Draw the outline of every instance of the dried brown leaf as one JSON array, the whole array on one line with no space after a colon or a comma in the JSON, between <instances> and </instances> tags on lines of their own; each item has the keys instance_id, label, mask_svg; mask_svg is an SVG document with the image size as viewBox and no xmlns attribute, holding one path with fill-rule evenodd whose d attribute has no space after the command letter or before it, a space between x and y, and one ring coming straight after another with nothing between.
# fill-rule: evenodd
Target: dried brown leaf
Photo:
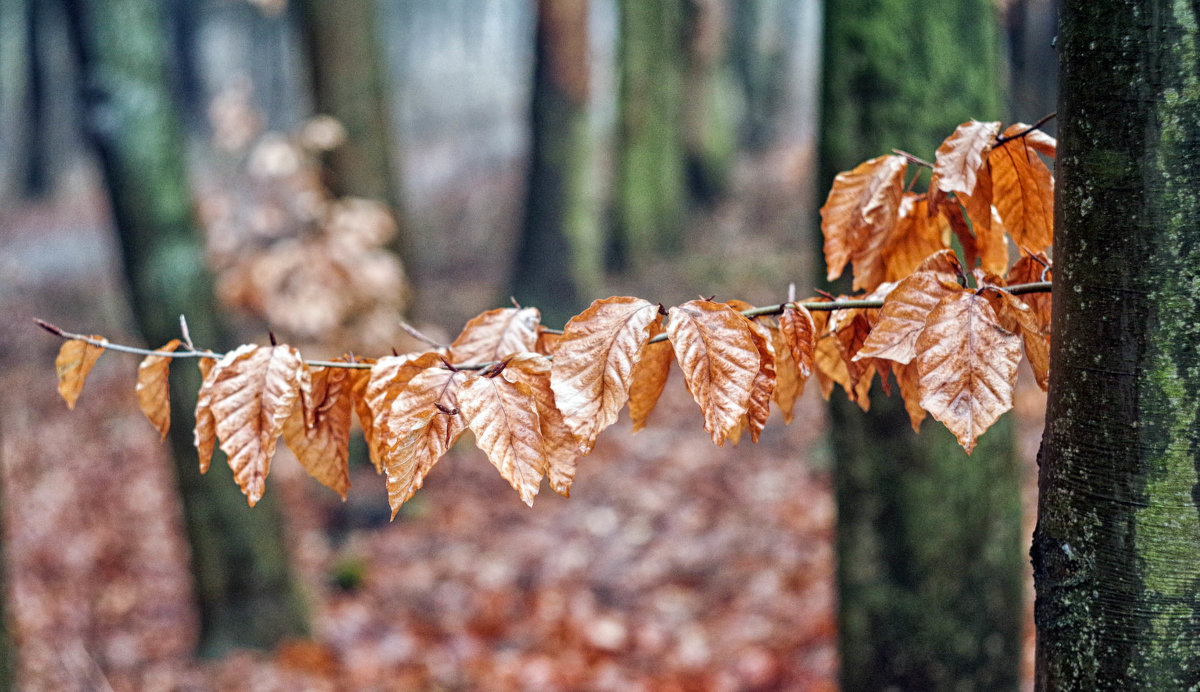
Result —
<instances>
[{"instance_id":1,"label":"dried brown leaf","mask_svg":"<svg viewBox=\"0 0 1200 692\"><path fill-rule=\"evenodd\" d=\"M796 363L790 348L777 320L773 322L768 321L766 325L770 335L775 356L776 382L773 397L783 416L785 423L790 424L794 416L794 404L801 394L807 377L802 375ZM811 374L811 351L809 369Z\"/></svg>"},{"instance_id":2,"label":"dried brown leaf","mask_svg":"<svg viewBox=\"0 0 1200 692\"><path fill-rule=\"evenodd\" d=\"M578 439L566 425L561 412L557 407L551 385L551 361L540 354L525 353L513 355L501 375L511 382L521 382L530 388L538 416L548 467L547 476L552 489L567 498L575 476L579 444Z\"/></svg>"},{"instance_id":3,"label":"dried brown leaf","mask_svg":"<svg viewBox=\"0 0 1200 692\"><path fill-rule=\"evenodd\" d=\"M892 363L892 370L896 377L900 392L914 432L919 433L921 424L928 413L921 407L917 365L913 363L906 364Z\"/></svg>"},{"instance_id":4,"label":"dried brown leaf","mask_svg":"<svg viewBox=\"0 0 1200 692\"><path fill-rule=\"evenodd\" d=\"M906 193L902 201L896 228L890 236L882 252L882 256L885 267L884 275L885 281L899 281L913 273L925 258L938 251L949 247L950 235L950 221L939 212L930 213L928 201L924 196Z\"/></svg>"},{"instance_id":5,"label":"dried brown leaf","mask_svg":"<svg viewBox=\"0 0 1200 692\"><path fill-rule=\"evenodd\" d=\"M941 207L948 220L952 231L963 249L963 268L973 268L978 261L979 251L976 240L966 219L962 206L957 202L950 202Z\"/></svg>"},{"instance_id":6,"label":"dried brown leaf","mask_svg":"<svg viewBox=\"0 0 1200 692\"><path fill-rule=\"evenodd\" d=\"M634 432L643 429L667 382L674 353L670 343L666 340L644 344L633 367L629 395L629 408ZM666 331L660 321L656 320L651 323L650 339Z\"/></svg>"},{"instance_id":7,"label":"dried brown leaf","mask_svg":"<svg viewBox=\"0 0 1200 692\"><path fill-rule=\"evenodd\" d=\"M286 444L309 474L318 481L336 492L344 499L349 488L349 441L353 401L351 368L310 368L311 394L301 399L301 405L295 407L291 416L285 421L282 432Z\"/></svg>"},{"instance_id":8,"label":"dried brown leaf","mask_svg":"<svg viewBox=\"0 0 1200 692\"><path fill-rule=\"evenodd\" d=\"M219 361L211 358L198 358L197 363L203 381L198 392L194 416L194 445L197 449L200 473L205 474L210 466L217 439L215 420L211 411L212 397L212 383L215 379L214 371L218 370ZM241 349L252 349L254 345L245 345Z\"/></svg>"},{"instance_id":9,"label":"dried brown leaf","mask_svg":"<svg viewBox=\"0 0 1200 692\"><path fill-rule=\"evenodd\" d=\"M824 250L829 281L838 278L849 260L855 262L854 288L871 288L882 279L883 270L880 253L897 220L907 164L903 156L886 155L865 162L850 171L839 173L821 210Z\"/></svg>"},{"instance_id":10,"label":"dried brown leaf","mask_svg":"<svg viewBox=\"0 0 1200 692\"><path fill-rule=\"evenodd\" d=\"M594 301L591 306L569 321L555 351L551 374L551 383L558 407L567 425L580 440L580 451L585 454L591 450L599 433L617 420L620 411L629 397L633 368L643 346L650 337L651 324L658 319L658 307L642 299L630 297L612 297Z\"/></svg>"},{"instance_id":11,"label":"dried brown leaf","mask_svg":"<svg viewBox=\"0 0 1200 692\"><path fill-rule=\"evenodd\" d=\"M1049 341L1047 335L1043 333L1036 312L1020 298L1004 291L996 290L989 290L984 294L988 297L1002 327L1009 331L1020 335L1024 346L1026 357L1037 383L1044 391L1048 391L1049 377Z\"/></svg>"},{"instance_id":12,"label":"dried brown leaf","mask_svg":"<svg viewBox=\"0 0 1200 692\"><path fill-rule=\"evenodd\" d=\"M1052 270L1048 269L1051 265L1045 254L1038 252L1033 256L1023 255L1013 266L1010 270L1007 279L1009 285L1033 283L1052 280L1053 276ZM1040 329L1045 338L1049 339L1051 332L1052 293L1047 292L1024 294L1021 299L1032 308L1037 318Z\"/></svg>"},{"instance_id":13,"label":"dried brown leaf","mask_svg":"<svg viewBox=\"0 0 1200 692\"><path fill-rule=\"evenodd\" d=\"M715 444L721 446L729 434L738 428L749 407L754 381L760 369L760 357L749 322L745 317L725 304L702 300L694 300L670 309L667 331L687 387L704 413L705 427Z\"/></svg>"},{"instance_id":14,"label":"dried brown leaf","mask_svg":"<svg viewBox=\"0 0 1200 692\"><path fill-rule=\"evenodd\" d=\"M392 401L387 421L385 442L386 448L383 465L386 476L389 501L393 518L400 508L423 484L424 479L436 463L451 447L467 426L458 408L458 391L467 374L438 367L431 367L412 377L404 388Z\"/></svg>"},{"instance_id":15,"label":"dried brown leaf","mask_svg":"<svg viewBox=\"0 0 1200 692\"><path fill-rule=\"evenodd\" d=\"M165 440L170 426L169 368L172 357L148 354L139 365L136 387L135 390L140 408L149 421L160 433L160 439ZM173 339L157 350L166 353L174 352L181 343L179 339Z\"/></svg>"},{"instance_id":16,"label":"dried brown leaf","mask_svg":"<svg viewBox=\"0 0 1200 692\"><path fill-rule=\"evenodd\" d=\"M854 359L875 358L887 359L903 364L911 362L916 355L916 343L925 326L926 319L930 311L946 296L963 290L958 284L933 271L918 271L902 281L885 299L880 318L866 338Z\"/></svg>"},{"instance_id":17,"label":"dried brown leaf","mask_svg":"<svg viewBox=\"0 0 1200 692\"><path fill-rule=\"evenodd\" d=\"M855 360L855 357L862 347L871 330L870 323L865 310L859 309L839 310L830 323L830 329L834 331L835 342L846 367L848 386L844 386L849 399L857 404L865 411L869 410L870 403L869 394L870 386L877 369L874 359Z\"/></svg>"},{"instance_id":18,"label":"dried brown leaf","mask_svg":"<svg viewBox=\"0 0 1200 692\"><path fill-rule=\"evenodd\" d=\"M770 333L765 327L754 320L748 320L751 327L751 335L759 356L759 369L753 381L745 422L750 432L752 442L757 443L760 433L764 429L770 414L770 405L777 382L776 357Z\"/></svg>"},{"instance_id":19,"label":"dried brown leaf","mask_svg":"<svg viewBox=\"0 0 1200 692\"><path fill-rule=\"evenodd\" d=\"M372 363L365 386L356 396L356 406L364 431L364 437L368 444L369 456L377 471L383 472L383 460L387 453L387 425L393 400L403 391L406 384L417 375L427 369L442 364L442 356L435 352L425 352L383 357Z\"/></svg>"},{"instance_id":20,"label":"dried brown leaf","mask_svg":"<svg viewBox=\"0 0 1200 692\"><path fill-rule=\"evenodd\" d=\"M518 492L525 503L531 507L543 476L548 470L548 463L535 402L530 387L522 382L512 382L502 377L477 376L467 380L458 393L459 405L469 427L475 435L477 447L485 453L490 461Z\"/></svg>"},{"instance_id":21,"label":"dried brown leaf","mask_svg":"<svg viewBox=\"0 0 1200 692\"><path fill-rule=\"evenodd\" d=\"M1056 151L1057 145L1056 138L1038 129L1030 130L1028 125L1021 123L1016 123L1005 130L1005 136L1014 133L1027 132L1020 138L1026 140L1026 145L1041 154L1053 159L1056 158Z\"/></svg>"},{"instance_id":22,"label":"dried brown leaf","mask_svg":"<svg viewBox=\"0 0 1200 692\"><path fill-rule=\"evenodd\" d=\"M1053 243L1053 176L1026 136L1008 140L989 154L994 187L994 205L1008 232L1019 247L1034 251L1043 251ZM1014 124L1004 132L1006 136L1022 131L1026 127Z\"/></svg>"},{"instance_id":23,"label":"dried brown leaf","mask_svg":"<svg viewBox=\"0 0 1200 692\"><path fill-rule=\"evenodd\" d=\"M273 454L284 424L299 402L301 391L309 388L308 372L298 351L291 346L282 345L242 347L226 355L210 373L211 410L220 447L226 454L235 479L252 507L262 497Z\"/></svg>"},{"instance_id":24,"label":"dried brown leaf","mask_svg":"<svg viewBox=\"0 0 1200 692\"><path fill-rule=\"evenodd\" d=\"M483 363L496 361L503 357L516 352L536 352L539 334L540 313L536 308L502 308L484 312L468 322L460 334L450 346L449 359L456 364Z\"/></svg>"},{"instance_id":25,"label":"dried brown leaf","mask_svg":"<svg viewBox=\"0 0 1200 692\"><path fill-rule=\"evenodd\" d=\"M973 120L962 124L937 148L933 172L936 177L938 189L947 193L974 194L981 168L985 165L987 156L1000 130L1001 123L997 121L981 122Z\"/></svg>"},{"instance_id":26,"label":"dried brown leaf","mask_svg":"<svg viewBox=\"0 0 1200 692\"><path fill-rule=\"evenodd\" d=\"M70 409L73 409L87 376L105 349L82 340L71 339L63 343L57 356L55 365L58 383L58 391ZM91 334L92 339L107 343L103 337Z\"/></svg>"},{"instance_id":27,"label":"dried brown leaf","mask_svg":"<svg viewBox=\"0 0 1200 692\"><path fill-rule=\"evenodd\" d=\"M918 340L915 363L918 369L921 406L950 429L968 454L973 450L977 438L1003 413L1011 408L1017 368L1021 355L1021 337L1002 328L987 298L968 291L948 295L929 313L924 331Z\"/></svg>"},{"instance_id":28,"label":"dried brown leaf","mask_svg":"<svg viewBox=\"0 0 1200 692\"><path fill-rule=\"evenodd\" d=\"M788 303L778 317L781 334L801 379L805 379L812 374L817 331L813 315L803 305Z\"/></svg>"}]
</instances>

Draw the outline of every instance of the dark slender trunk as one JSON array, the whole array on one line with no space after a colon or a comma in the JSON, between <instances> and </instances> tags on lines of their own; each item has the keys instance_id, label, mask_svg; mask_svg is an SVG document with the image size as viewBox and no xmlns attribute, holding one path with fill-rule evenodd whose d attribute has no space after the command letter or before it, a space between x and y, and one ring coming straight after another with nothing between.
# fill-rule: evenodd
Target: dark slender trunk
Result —
<instances>
[{"instance_id":1,"label":"dark slender trunk","mask_svg":"<svg viewBox=\"0 0 1200 692\"><path fill-rule=\"evenodd\" d=\"M603 248L594 165L596 144L590 125L588 0L542 0L538 5L534 77L531 104L531 150L526 192L524 224L514 271L513 290L518 301L540 307L546 322L559 325L586 306L587 300L602 288Z\"/></svg>"},{"instance_id":2,"label":"dark slender trunk","mask_svg":"<svg viewBox=\"0 0 1200 692\"><path fill-rule=\"evenodd\" d=\"M1039 516L1032 551L1037 597L1039 690L1118 689L1179 690L1200 688L1200 268L1200 29L1200 8L1194 2L1065 1L1057 44L1061 59L1052 360L1047 426L1040 455Z\"/></svg>"},{"instance_id":3,"label":"dark slender trunk","mask_svg":"<svg viewBox=\"0 0 1200 692\"><path fill-rule=\"evenodd\" d=\"M844 690L1009 690L1017 687L1022 596L1020 484L1011 421L1005 417L985 435L969 458L940 424L927 419L919 436L913 433L900 401L872 395L871 411L864 415L839 392L831 403L837 521L839 631ZM968 119L994 117L999 111L996 20L991 0L889 0L885 2L845 1L827 3L821 155L822 199L835 173L898 147L927 158L958 123Z\"/></svg>"},{"instance_id":4,"label":"dark slender trunk","mask_svg":"<svg viewBox=\"0 0 1200 692\"><path fill-rule=\"evenodd\" d=\"M193 215L180 134L164 64L163 26L159 3L138 0L75 0L69 4L74 40L81 59L86 130L98 153L122 252L135 317L146 341L155 347L179 335L179 315L187 314L191 334L197 345L227 345L214 300ZM251 511L224 464L214 462L209 478L200 476L192 440L192 408L199 382L197 368L179 363L171 375L172 423L169 437L176 467L192 558L202 629L201 652L215 655L235 646L271 646L284 637L305 633L308 624L287 558L279 509L270 493Z\"/></svg>"}]
</instances>

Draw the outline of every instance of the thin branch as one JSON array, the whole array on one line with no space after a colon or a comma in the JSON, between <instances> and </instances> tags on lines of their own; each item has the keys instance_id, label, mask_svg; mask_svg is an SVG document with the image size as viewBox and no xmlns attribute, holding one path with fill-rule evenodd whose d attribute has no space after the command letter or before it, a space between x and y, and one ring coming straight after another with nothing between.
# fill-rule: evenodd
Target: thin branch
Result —
<instances>
[{"instance_id":1,"label":"thin branch","mask_svg":"<svg viewBox=\"0 0 1200 692\"><path fill-rule=\"evenodd\" d=\"M892 152L903 157L912 163L932 170L934 168L933 164L912 154L902 150L896 149L892 149Z\"/></svg>"},{"instance_id":2,"label":"thin branch","mask_svg":"<svg viewBox=\"0 0 1200 692\"><path fill-rule=\"evenodd\" d=\"M171 352L150 350L111 342L86 335L69 332L36 317L33 322L50 333L64 339L81 341L109 350L145 356L152 355L171 358L209 358L217 361L226 354L195 350L188 350ZM846 309L877 309L883 307L884 299L842 299L797 302L793 301L772 305L755 307L740 312L749 319L780 314L789 305L801 306L811 311L832 311ZM1015 295L1052 291L1052 283L1047 281L995 288ZM321 367L355 369L370 369L370 363L318 360L305 360L309 367ZM453 370L482 370L496 365L496 361L481 363L455 364L443 361L445 368ZM667 333L662 333L650 339L649 344L667 340Z\"/></svg>"},{"instance_id":3,"label":"thin branch","mask_svg":"<svg viewBox=\"0 0 1200 692\"><path fill-rule=\"evenodd\" d=\"M440 343L420 331L406 321L401 321L400 325L403 330L412 337L437 349L447 349L448 345Z\"/></svg>"},{"instance_id":4,"label":"thin branch","mask_svg":"<svg viewBox=\"0 0 1200 692\"><path fill-rule=\"evenodd\" d=\"M1000 146L1006 142L1024 137L1033 131L1039 129L1050 120L1056 117L1056 112L1051 112L1040 119L1032 125L1024 130L1009 136L1001 136L997 137L993 146Z\"/></svg>"}]
</instances>

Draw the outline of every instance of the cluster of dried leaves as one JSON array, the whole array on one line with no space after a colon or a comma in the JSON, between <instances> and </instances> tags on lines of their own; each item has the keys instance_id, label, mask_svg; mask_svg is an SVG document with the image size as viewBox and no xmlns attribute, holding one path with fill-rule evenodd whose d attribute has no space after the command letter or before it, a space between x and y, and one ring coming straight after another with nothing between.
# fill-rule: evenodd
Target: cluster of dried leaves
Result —
<instances>
[{"instance_id":1,"label":"cluster of dried leaves","mask_svg":"<svg viewBox=\"0 0 1200 692\"><path fill-rule=\"evenodd\" d=\"M851 299L823 297L758 310L740 301L694 300L669 309L636 297L613 297L596 301L558 333L543 327L537 309L517 307L488 311L471 320L450 346L393 356L309 365L291 345L245 345L222 356L195 352L205 377L196 404L195 440L203 470L219 444L251 505L261 498L277 442L281 436L311 475L344 497L348 486L348 443L353 412L361 423L373 463L386 477L392 514L419 489L430 470L466 429L501 474L530 505L546 477L554 491L568 495L579 455L586 455L628 402L635 432L646 424L675 362L703 415L704 426L717 446L748 434L756 442L775 402L787 421L808 377L815 375L826 398L837 382L865 410L875 374L888 392L893 374L916 429L928 412L954 432L968 454L981 434L1011 405L1022 349L1043 389L1048 381L1049 295L1037 294L1026 301L1006 288L1048 278L1053 178L1037 154L1054 155L1054 140L1020 123L1000 134L1000 122L962 124L938 150L927 195L904 190L908 155L880 156L838 176L822 212L830 280L854 261L854 288L869 292ZM174 340L141 363L137 392L143 410L165 437L169 423L168 368L179 342ZM105 342L95 338L65 342L57 362L60 392L71 406ZM1008 235L1026 253L1009 268ZM950 247L952 236L963 250L964 263Z\"/></svg>"},{"instance_id":2,"label":"cluster of dried leaves","mask_svg":"<svg viewBox=\"0 0 1200 692\"><path fill-rule=\"evenodd\" d=\"M235 80L215 98L209 110L216 148L229 154L233 184L227 179L201 193L199 210L207 235L208 260L217 277L217 292L222 301L268 323L272 328L302 342L339 343L355 349L378 350L396 342L408 292L403 266L388 246L398 233L394 217L382 202L359 198L335 198L324 184L318 156L343 144L346 130L330 116L316 116L291 133L264 131L262 118L252 106L250 81Z\"/></svg>"}]
</instances>

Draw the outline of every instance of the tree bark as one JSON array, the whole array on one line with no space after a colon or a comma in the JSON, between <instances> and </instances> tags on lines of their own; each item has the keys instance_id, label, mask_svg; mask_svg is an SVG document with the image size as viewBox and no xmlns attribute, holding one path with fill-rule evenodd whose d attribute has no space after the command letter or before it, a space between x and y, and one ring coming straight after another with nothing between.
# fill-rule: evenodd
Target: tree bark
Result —
<instances>
[{"instance_id":1,"label":"tree bark","mask_svg":"<svg viewBox=\"0 0 1200 692\"><path fill-rule=\"evenodd\" d=\"M1200 354L1200 58L1200 10L1194 2L1065 1L1058 40L1060 55L1059 144L1051 379L1046 431L1039 457L1039 516L1032 550L1037 598L1037 681L1039 690L1118 689L1182 690L1200 687Z\"/></svg>"},{"instance_id":2,"label":"tree bark","mask_svg":"<svg viewBox=\"0 0 1200 692\"><path fill-rule=\"evenodd\" d=\"M595 144L590 121L590 70L588 18L589 0L541 0L538 4L534 74L531 103L531 151L525 198L525 216L513 276L513 292L519 302L539 306L547 323L561 324L586 306L579 303L598 293L603 282L604 239L599 216L599 198L595 182Z\"/></svg>"},{"instance_id":3,"label":"tree bark","mask_svg":"<svg viewBox=\"0 0 1200 692\"><path fill-rule=\"evenodd\" d=\"M1022 585L1019 473L1009 417L1002 418L985 436L969 459L942 425L927 419L919 436L913 433L900 401L874 394L870 412L865 415L838 393L831 404L831 434L837 507L837 567L842 688L850 690L1009 690L1018 686ZM990 0L872 1L827 2L821 157L822 199L836 172L899 147L927 158L960 121L997 115L999 108L997 81L998 45L994 4Z\"/></svg>"},{"instance_id":4,"label":"tree bark","mask_svg":"<svg viewBox=\"0 0 1200 692\"><path fill-rule=\"evenodd\" d=\"M683 128L683 77L685 65L684 35L685 19L684 0L620 0L618 70L620 83L618 100L619 122L616 214L615 265L624 267L635 264L654 252L676 252L682 245L682 229L688 204L685 144Z\"/></svg>"},{"instance_id":5,"label":"tree bark","mask_svg":"<svg viewBox=\"0 0 1200 692\"><path fill-rule=\"evenodd\" d=\"M70 4L72 28L81 63L85 127L98 152L122 252L135 317L146 342L156 347L179 335L179 315L187 314L191 335L198 345L228 345L218 314L193 215L180 134L164 64L163 26L159 3L140 0L73 0ZM307 628L304 608L287 559L281 517L271 493L251 512L224 464L215 462L208 479L200 476L192 440L192 408L199 382L197 368L176 366L171 376L172 422L169 436L182 499L201 621L201 653L218 654L236 646L269 646L288 636L303 634Z\"/></svg>"}]
</instances>

